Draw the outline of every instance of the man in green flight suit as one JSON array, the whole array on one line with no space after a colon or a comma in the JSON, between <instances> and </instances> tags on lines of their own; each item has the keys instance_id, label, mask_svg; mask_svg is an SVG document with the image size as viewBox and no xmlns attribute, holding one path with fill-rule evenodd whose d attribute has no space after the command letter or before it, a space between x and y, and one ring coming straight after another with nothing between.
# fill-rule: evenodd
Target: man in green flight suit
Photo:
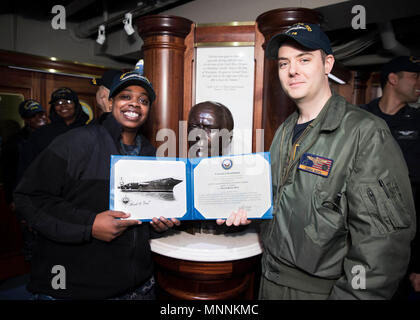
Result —
<instances>
[{"instance_id":1,"label":"man in green flight suit","mask_svg":"<svg viewBox=\"0 0 420 320\"><path fill-rule=\"evenodd\" d=\"M328 38L318 25L297 23L283 33L273 36L266 47L266 58L278 60L278 73L283 90L296 104L298 108L277 130L271 146L273 197L273 219L261 223L261 234L264 250L262 260L262 274L259 299L390 299L406 271L410 255L410 243L415 233L415 212L407 168L400 149L383 120L348 103L340 96L331 91L328 81L328 75L333 68L334 58ZM241 209L226 220L227 225L247 224L246 213Z\"/></svg>"}]
</instances>

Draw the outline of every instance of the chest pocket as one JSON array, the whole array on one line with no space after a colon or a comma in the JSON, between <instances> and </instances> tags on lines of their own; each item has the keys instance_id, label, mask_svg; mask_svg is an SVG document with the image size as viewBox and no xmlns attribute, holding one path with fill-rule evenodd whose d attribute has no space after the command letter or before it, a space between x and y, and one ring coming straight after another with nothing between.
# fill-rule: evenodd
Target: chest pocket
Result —
<instances>
[{"instance_id":1,"label":"chest pocket","mask_svg":"<svg viewBox=\"0 0 420 320\"><path fill-rule=\"evenodd\" d=\"M401 194L400 189L394 179L388 177L378 181L378 183L375 183L363 185L360 189L362 199L369 215L377 229L382 234L393 232L400 229L409 228L411 220L409 211Z\"/></svg>"},{"instance_id":2,"label":"chest pocket","mask_svg":"<svg viewBox=\"0 0 420 320\"><path fill-rule=\"evenodd\" d=\"M317 190L313 192L312 201L312 213L309 219L310 223L304 229L307 236L316 244L321 247L329 247L337 245L343 245L343 242L347 233L347 223L346 219L347 213L347 201L344 192L340 194L339 198L335 197L331 197L324 191Z\"/></svg>"}]
</instances>

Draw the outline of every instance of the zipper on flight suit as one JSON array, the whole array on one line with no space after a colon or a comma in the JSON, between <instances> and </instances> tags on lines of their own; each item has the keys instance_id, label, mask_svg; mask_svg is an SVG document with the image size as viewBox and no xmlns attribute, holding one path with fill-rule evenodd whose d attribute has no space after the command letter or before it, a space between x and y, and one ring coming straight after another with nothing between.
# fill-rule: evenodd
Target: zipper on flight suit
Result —
<instances>
[{"instance_id":1,"label":"zipper on flight suit","mask_svg":"<svg viewBox=\"0 0 420 320\"><path fill-rule=\"evenodd\" d=\"M289 155L287 163L288 163L287 168L287 169L284 176L283 176L281 185L282 187L285 181L286 181L291 170L295 162L295 156L297 151L296 148L301 145L298 143L306 136L309 131L310 127L311 129L311 124L309 124L301 135L295 142L292 147L292 149ZM309 149L314 143L316 139L312 144L307 147L305 151Z\"/></svg>"},{"instance_id":2,"label":"zipper on flight suit","mask_svg":"<svg viewBox=\"0 0 420 320\"><path fill-rule=\"evenodd\" d=\"M281 179L281 183L277 186L277 193L278 195L276 204L277 206L279 202L281 197L280 195L284 187L284 184L286 180L295 161L296 147L301 145L297 143L304 138L312 127L312 123L305 128L305 129L300 136L295 142L292 146L292 150L289 154L287 162L287 168L285 174L283 175ZM271 225L271 229L269 233L269 237L271 238L274 228L274 222L276 218L276 215L273 215L273 222ZM283 130L281 143L279 151L280 155L281 155L281 151L283 146L284 135L285 127ZM315 143L316 139L315 139L313 143L307 147L305 151L307 150ZM280 157L281 160L281 156Z\"/></svg>"}]
</instances>

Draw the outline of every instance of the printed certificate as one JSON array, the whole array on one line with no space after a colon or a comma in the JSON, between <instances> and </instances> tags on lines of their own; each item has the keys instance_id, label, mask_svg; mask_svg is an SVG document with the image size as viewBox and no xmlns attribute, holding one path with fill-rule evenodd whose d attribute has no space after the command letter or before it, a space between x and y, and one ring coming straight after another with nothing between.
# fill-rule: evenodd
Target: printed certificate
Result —
<instances>
[{"instance_id":1,"label":"printed certificate","mask_svg":"<svg viewBox=\"0 0 420 320\"><path fill-rule=\"evenodd\" d=\"M269 153L257 153L252 154L193 159L125 156L111 156L110 196L110 209L130 213L130 219L136 219L148 221L155 217L176 218L182 220L198 220L226 218L233 212L241 208L246 210L250 219L272 219L271 165Z\"/></svg>"}]
</instances>

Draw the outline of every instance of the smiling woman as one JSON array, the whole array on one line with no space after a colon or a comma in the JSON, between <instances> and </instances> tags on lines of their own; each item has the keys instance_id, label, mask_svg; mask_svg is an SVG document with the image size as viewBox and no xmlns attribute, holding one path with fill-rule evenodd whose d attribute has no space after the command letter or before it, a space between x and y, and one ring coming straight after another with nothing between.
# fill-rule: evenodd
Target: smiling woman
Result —
<instances>
[{"instance_id":1,"label":"smiling woman","mask_svg":"<svg viewBox=\"0 0 420 320\"><path fill-rule=\"evenodd\" d=\"M110 92L113 108L112 113L106 113L91 125L72 130L56 138L51 144L26 171L23 179L16 191L16 205L19 211L39 235L38 250L34 250L31 271L33 275L28 286L35 299L104 299L110 298L121 299L152 299L154 295L153 287L154 281L149 241L151 235L150 226L161 233L180 221L154 216L150 225L134 219L128 219L131 213L109 210L110 160L111 155L155 156L156 150L140 132L140 128L147 118L151 102L155 99L155 93L149 81L136 72L129 72L116 80ZM51 273L45 265L51 266L58 265L64 266L71 276L66 279L66 290L57 290L51 287ZM59 99L52 99L58 114L72 104L65 100L74 100L60 96Z\"/></svg>"},{"instance_id":2,"label":"smiling woman","mask_svg":"<svg viewBox=\"0 0 420 320\"><path fill-rule=\"evenodd\" d=\"M122 125L123 129L121 136L124 144L133 145L138 128L146 121L150 107L150 103L147 97L147 93L145 89L136 85L132 85L125 88L119 93L115 97L111 98L112 104L112 113L116 120Z\"/></svg>"},{"instance_id":3,"label":"smiling woman","mask_svg":"<svg viewBox=\"0 0 420 320\"><path fill-rule=\"evenodd\" d=\"M75 104L72 100L58 99L53 105L58 116L59 116L64 120L67 125L71 124L74 120L76 116L76 113Z\"/></svg>"},{"instance_id":4,"label":"smiling woman","mask_svg":"<svg viewBox=\"0 0 420 320\"><path fill-rule=\"evenodd\" d=\"M128 72L115 80L110 91L110 99L112 103L112 113L117 122L122 126L122 131L121 135L122 143L128 145L134 145L137 131L146 120L150 109L151 104L154 100L156 96L154 91L148 79L135 72Z\"/></svg>"}]
</instances>

